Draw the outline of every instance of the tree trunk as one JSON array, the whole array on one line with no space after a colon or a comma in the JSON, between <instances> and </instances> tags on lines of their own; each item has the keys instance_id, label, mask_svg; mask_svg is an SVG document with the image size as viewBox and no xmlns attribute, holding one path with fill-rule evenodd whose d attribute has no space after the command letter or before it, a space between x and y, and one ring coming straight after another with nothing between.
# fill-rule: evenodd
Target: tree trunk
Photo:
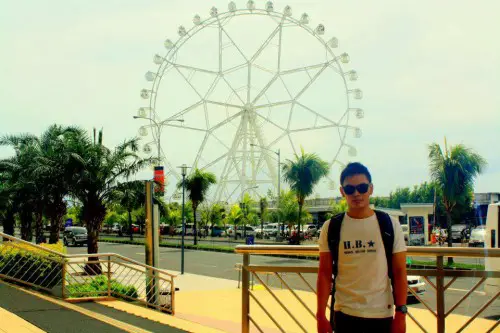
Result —
<instances>
[{"instance_id":1,"label":"tree trunk","mask_svg":"<svg viewBox=\"0 0 500 333\"><path fill-rule=\"evenodd\" d=\"M264 239L264 231L263 233L264 226L263 211L261 208L261 229L262 239ZM279 229L279 226L278 227Z\"/></svg>"},{"instance_id":2,"label":"tree trunk","mask_svg":"<svg viewBox=\"0 0 500 333\"><path fill-rule=\"evenodd\" d=\"M299 205L298 220L298 227L297 240L299 246L300 244L300 240L301 222L301 216L303 204L303 201L299 201Z\"/></svg>"},{"instance_id":3,"label":"tree trunk","mask_svg":"<svg viewBox=\"0 0 500 333\"><path fill-rule=\"evenodd\" d=\"M87 224L88 234L88 254L93 254L98 253L98 246L99 228L99 224L94 221ZM85 272L90 275L98 275L102 274L102 269L98 257L89 257L88 260L91 263L87 263L85 267Z\"/></svg>"},{"instance_id":4,"label":"tree trunk","mask_svg":"<svg viewBox=\"0 0 500 333\"><path fill-rule=\"evenodd\" d=\"M130 209L129 211L128 209L128 215L129 225L130 241L133 241L132 223L132 218Z\"/></svg>"},{"instance_id":5,"label":"tree trunk","mask_svg":"<svg viewBox=\"0 0 500 333\"><path fill-rule=\"evenodd\" d=\"M452 247L453 246L452 241L452 219L451 212L447 211L446 213L447 217L447 237L448 247ZM452 265L454 262L453 257L448 257L448 265Z\"/></svg>"},{"instance_id":6,"label":"tree trunk","mask_svg":"<svg viewBox=\"0 0 500 333\"><path fill-rule=\"evenodd\" d=\"M31 243L33 235L32 232L32 225L33 219L32 212L30 211L22 210L24 211L20 214L21 230L21 239L22 239Z\"/></svg>"},{"instance_id":7,"label":"tree trunk","mask_svg":"<svg viewBox=\"0 0 500 333\"><path fill-rule=\"evenodd\" d=\"M87 249L88 254L94 254L98 253L98 241L100 228L106 215L106 207L99 199L91 198L88 203L84 204L83 211L83 217L87 227L88 237L88 244ZM102 269L98 257L89 256L88 262L85 267L85 272L90 275L98 275L102 274Z\"/></svg>"},{"instance_id":8,"label":"tree trunk","mask_svg":"<svg viewBox=\"0 0 500 333\"><path fill-rule=\"evenodd\" d=\"M9 209L6 213L5 219L3 222L3 231L4 233L9 235L14 236L15 216L13 210Z\"/></svg>"},{"instance_id":9,"label":"tree trunk","mask_svg":"<svg viewBox=\"0 0 500 333\"><path fill-rule=\"evenodd\" d=\"M50 244L55 244L59 242L60 236L60 232L63 218L67 211L65 202L61 199L53 203L51 209L51 231L49 241Z\"/></svg>"},{"instance_id":10,"label":"tree trunk","mask_svg":"<svg viewBox=\"0 0 500 333\"><path fill-rule=\"evenodd\" d=\"M43 216L41 208L40 210L39 208L35 214L35 230L36 244L40 244L42 242L43 234Z\"/></svg>"},{"instance_id":11,"label":"tree trunk","mask_svg":"<svg viewBox=\"0 0 500 333\"><path fill-rule=\"evenodd\" d=\"M197 236L197 220L196 216L197 208L197 204L196 206L193 202L193 210L194 222L193 226L194 236L194 245L197 245L198 241Z\"/></svg>"}]
</instances>

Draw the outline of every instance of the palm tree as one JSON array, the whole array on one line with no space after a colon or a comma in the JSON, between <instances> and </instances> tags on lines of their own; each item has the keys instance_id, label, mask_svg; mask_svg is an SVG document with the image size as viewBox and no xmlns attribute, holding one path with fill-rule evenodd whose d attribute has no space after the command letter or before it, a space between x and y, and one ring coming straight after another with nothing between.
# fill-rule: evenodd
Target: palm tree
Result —
<instances>
[{"instance_id":1,"label":"palm tree","mask_svg":"<svg viewBox=\"0 0 500 333\"><path fill-rule=\"evenodd\" d=\"M197 225L196 212L199 204L205 201L207 193L211 185L216 184L217 182L215 174L205 171L200 170L197 168L188 176L185 181L185 186L188 193L188 197L192 203L193 212L194 216L194 245L197 245ZM182 180L178 184L178 189L183 187Z\"/></svg>"},{"instance_id":2,"label":"palm tree","mask_svg":"<svg viewBox=\"0 0 500 333\"><path fill-rule=\"evenodd\" d=\"M98 253L98 236L107 211L107 205L112 202L115 197L119 179L126 179L156 160L153 159L143 159L138 156L138 138L127 140L112 150L104 146L102 129L97 134L94 128L93 139L85 134L75 147L75 152L79 157L78 171L74 175L71 185L71 193L82 205L82 218L88 230L88 254ZM101 274L100 264L86 266L88 273ZM89 258L90 261L98 261L98 258Z\"/></svg>"},{"instance_id":3,"label":"palm tree","mask_svg":"<svg viewBox=\"0 0 500 333\"><path fill-rule=\"evenodd\" d=\"M49 243L57 243L59 240L60 229L67 211L67 205L66 200L69 194L70 186L81 156L74 152L75 147L85 135L84 131L76 127L65 127L57 125L52 125L43 133L37 141L37 155L34 161L33 175L38 181L42 188L42 192L45 196L44 200L45 212L51 223L51 229ZM42 227L42 216L37 213L37 239Z\"/></svg>"},{"instance_id":4,"label":"palm tree","mask_svg":"<svg viewBox=\"0 0 500 333\"><path fill-rule=\"evenodd\" d=\"M9 235L14 236L15 217L14 196L14 192L11 187L11 183L9 179L10 174L4 172L0 172L0 221L3 226L3 232Z\"/></svg>"},{"instance_id":5,"label":"palm tree","mask_svg":"<svg viewBox=\"0 0 500 333\"><path fill-rule=\"evenodd\" d=\"M0 171L3 177L2 182L5 182L5 190L4 195L7 195L11 201L10 214L17 213L21 224L21 238L28 241L32 241L32 226L35 209L40 207L40 201L44 199L40 189L40 184L33 175L33 162L37 154L36 145L37 139L34 135L22 134L20 135L11 135L5 136L0 139L0 145L6 146L10 146L15 150L15 155L7 159L0 160Z\"/></svg>"},{"instance_id":6,"label":"palm tree","mask_svg":"<svg viewBox=\"0 0 500 333\"><path fill-rule=\"evenodd\" d=\"M301 225L301 216L305 198L313 193L314 186L319 182L319 180L327 175L329 171L329 166L327 162L322 160L315 154L305 153L303 149L301 149L301 155L295 154L295 160L290 160L288 159L282 167L282 169L285 181L289 184L291 189L295 192L299 207L298 218L298 234L300 237Z\"/></svg>"},{"instance_id":7,"label":"palm tree","mask_svg":"<svg viewBox=\"0 0 500 333\"><path fill-rule=\"evenodd\" d=\"M140 181L130 181L128 182L121 183L116 186L113 199L127 211L128 215L128 224L129 228L130 240L133 240L132 223L132 211L139 208L145 204L146 199L145 190L145 186L144 182Z\"/></svg>"},{"instance_id":8,"label":"palm tree","mask_svg":"<svg viewBox=\"0 0 500 333\"><path fill-rule=\"evenodd\" d=\"M474 181L478 175L482 173L486 165L486 161L477 153L461 144L459 145L448 147L445 138L444 153L438 143L429 144L429 158L431 179L442 192L442 198L447 217L448 241L448 246L452 247L451 228L453 221L452 214L466 199L473 191ZM453 258L449 257L448 260L449 264L453 263Z\"/></svg>"},{"instance_id":9,"label":"palm tree","mask_svg":"<svg viewBox=\"0 0 500 333\"><path fill-rule=\"evenodd\" d=\"M261 197L259 200L260 215L261 225L262 238L264 238L264 233L263 231L264 227L264 220L267 214L267 210L268 204L267 200L265 197Z\"/></svg>"}]
</instances>

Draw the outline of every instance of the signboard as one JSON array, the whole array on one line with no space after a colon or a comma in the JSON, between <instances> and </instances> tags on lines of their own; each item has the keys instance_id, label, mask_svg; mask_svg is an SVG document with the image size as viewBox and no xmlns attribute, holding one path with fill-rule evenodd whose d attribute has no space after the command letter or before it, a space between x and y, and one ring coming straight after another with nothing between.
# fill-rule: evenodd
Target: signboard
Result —
<instances>
[{"instance_id":1,"label":"signboard","mask_svg":"<svg viewBox=\"0 0 500 333\"><path fill-rule=\"evenodd\" d=\"M424 217L422 216L413 216L409 217L409 245L412 246L418 246L423 245L425 244L424 223Z\"/></svg>"},{"instance_id":2,"label":"signboard","mask_svg":"<svg viewBox=\"0 0 500 333\"><path fill-rule=\"evenodd\" d=\"M157 192L164 193L165 181L164 167L162 166L155 166L154 171L154 180L156 184L155 188L155 192Z\"/></svg>"},{"instance_id":3,"label":"signboard","mask_svg":"<svg viewBox=\"0 0 500 333\"><path fill-rule=\"evenodd\" d=\"M68 218L65 222L65 227L69 227L73 226L73 220L70 218Z\"/></svg>"}]
</instances>

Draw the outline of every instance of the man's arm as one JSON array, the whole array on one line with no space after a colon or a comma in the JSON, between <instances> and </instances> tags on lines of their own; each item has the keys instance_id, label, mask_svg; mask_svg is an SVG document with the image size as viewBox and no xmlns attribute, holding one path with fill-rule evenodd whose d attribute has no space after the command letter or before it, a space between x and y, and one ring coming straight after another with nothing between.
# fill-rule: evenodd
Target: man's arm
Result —
<instances>
[{"instance_id":1,"label":"man's arm","mask_svg":"<svg viewBox=\"0 0 500 333\"><path fill-rule=\"evenodd\" d=\"M392 259L392 264L394 283L394 301L396 306L406 305L407 299L407 290L408 286L407 282L406 259L406 252L401 252L393 254Z\"/></svg>"},{"instance_id":2,"label":"man's arm","mask_svg":"<svg viewBox=\"0 0 500 333\"><path fill-rule=\"evenodd\" d=\"M317 311L316 315L318 323L318 332L322 333L325 332L332 332L330 324L326 317L326 309L331 291L332 285L332 257L330 252L320 252L319 268L317 282Z\"/></svg>"},{"instance_id":3,"label":"man's arm","mask_svg":"<svg viewBox=\"0 0 500 333\"><path fill-rule=\"evenodd\" d=\"M394 302L396 306L406 305L407 299L407 292L408 284L407 280L406 261L406 252L399 252L393 254L392 260L393 280L394 278L393 284ZM406 332L406 315L398 311L396 311L392 327L392 333L402 333Z\"/></svg>"}]
</instances>

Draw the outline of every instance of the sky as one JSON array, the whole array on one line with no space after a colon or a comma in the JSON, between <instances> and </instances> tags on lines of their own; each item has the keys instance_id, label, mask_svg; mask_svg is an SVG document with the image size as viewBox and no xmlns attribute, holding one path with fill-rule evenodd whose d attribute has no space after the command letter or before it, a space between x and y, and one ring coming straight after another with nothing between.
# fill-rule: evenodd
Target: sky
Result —
<instances>
[{"instance_id":1,"label":"sky","mask_svg":"<svg viewBox=\"0 0 500 333\"><path fill-rule=\"evenodd\" d=\"M344 69L358 71L359 80L349 83L349 89L361 88L364 96L360 102L353 100L351 107L363 107L365 117L361 120L351 117L348 124L362 129L363 136L357 139L347 132L347 143L357 149L357 157L349 156L345 148L339 156L340 163L357 160L365 163L372 172L376 195L386 195L398 187L411 186L429 180L428 161L428 145L434 142L466 145L487 159L488 166L476 183L475 192L500 192L500 155L496 144L500 141L500 44L498 40L500 3L494 0L470 1L420 1L372 0L341 1L311 0L307 1L274 1L275 10L281 12L286 5L291 5L295 19L308 12L311 28L323 23L326 29L324 40L336 36L340 43L334 54L349 52L350 62ZM179 24L191 29L194 14L207 18L212 5L225 13L227 1L134 1L130 0L86 1L59 0L37 1L0 1L0 91L0 135L29 132L38 135L51 124L78 125L90 131L94 127L103 128L105 143L111 147L137 135L139 127L147 123L132 118L140 107L150 105L138 94L142 88L151 89L151 83L145 80L144 73L159 69L152 61L156 52L165 57L164 39L169 38L176 42ZM166 127L162 135L162 149L173 166L193 163L203 138L186 128ZM309 103L336 122L342 115L336 108L346 98L342 86L329 73L323 82L311 87ZM218 45L217 30L207 28L205 36L201 33L180 49L175 62L203 67L213 60ZM158 117L163 121L191 103L189 90L173 77L166 76L158 92ZM302 133L294 137L295 145L330 161L338 148L338 135L335 129ZM319 54L306 36L292 30L287 35L285 57L290 64L314 64ZM231 20L227 28L239 43L261 43L269 33L269 21ZM234 123L219 132L219 146L213 137L202 152L200 163L209 163L225 152L222 144L231 145L236 127ZM336 196L338 192L322 181L315 194L322 197ZM294 121L299 125L314 122L314 117L303 110L295 115ZM270 148L280 148L284 159L291 158L293 151L285 139ZM181 126L198 127L203 115L192 112ZM230 111L214 109L210 120L213 124L230 115ZM279 134L276 127L266 125L263 130L268 143ZM238 63L238 56L233 47L228 47L224 59ZM279 87L269 91L269 99L281 100ZM149 177L153 170L144 170L135 177L142 180ZM338 179L339 165L333 165L331 179ZM208 87L201 75L194 75L198 85ZM271 53L259 59L262 66L271 61ZM9 156L13 151L0 147L0 157ZM291 78L289 85L303 85L300 78ZM246 1L236 1L237 8L246 8ZM257 1L257 7L264 8L264 1ZM266 192L263 186L255 191Z\"/></svg>"}]
</instances>

